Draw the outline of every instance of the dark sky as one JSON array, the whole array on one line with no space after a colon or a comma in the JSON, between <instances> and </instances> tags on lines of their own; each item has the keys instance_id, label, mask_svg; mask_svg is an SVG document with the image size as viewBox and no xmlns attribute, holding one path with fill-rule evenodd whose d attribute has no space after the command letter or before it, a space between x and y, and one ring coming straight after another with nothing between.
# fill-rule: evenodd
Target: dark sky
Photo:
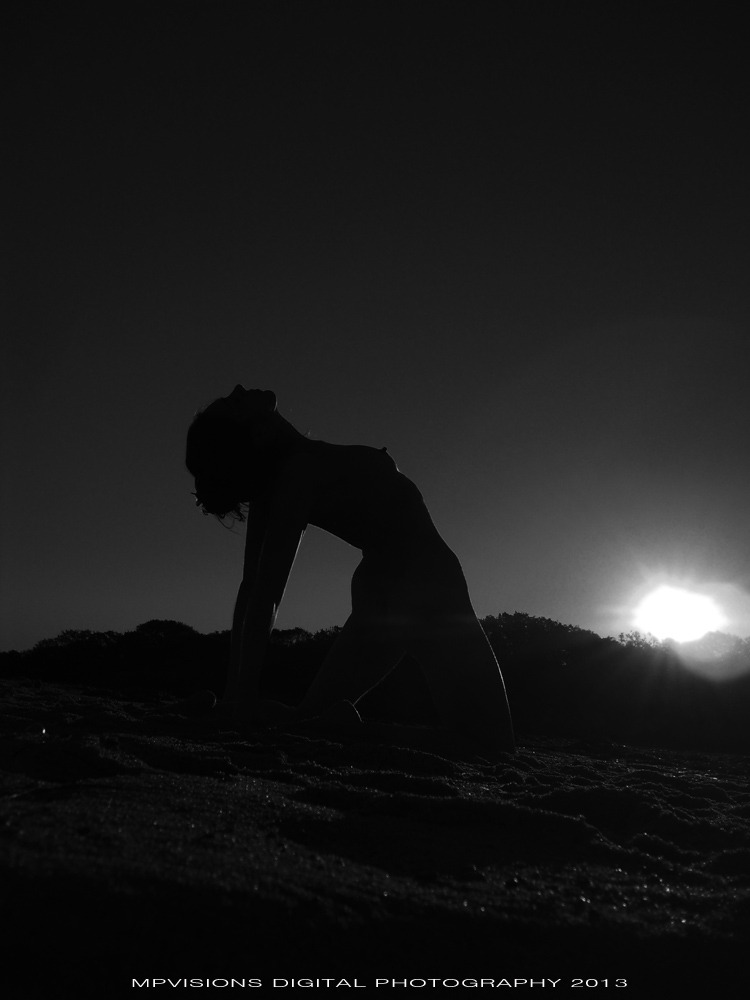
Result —
<instances>
[{"instance_id":1,"label":"dark sky","mask_svg":"<svg viewBox=\"0 0 750 1000\"><path fill-rule=\"evenodd\" d=\"M750 635L749 302L748 86L745 30L728 5L562 3L256 2L249 4L139 4L85 8L29 5L11 33L17 61L11 80L12 156L2 382L2 648L24 648L65 628L126 629L150 618L174 618L206 631L228 627L241 566L243 538L196 512L183 462L185 432L194 411L239 383L276 390L280 411L312 438L387 447L403 471L418 483L440 529L464 564L478 615L519 610L611 634L630 629L636 598L658 581L686 583L721 600L730 633ZM356 551L312 527L304 540L278 624L313 629L344 622Z\"/></svg>"}]
</instances>

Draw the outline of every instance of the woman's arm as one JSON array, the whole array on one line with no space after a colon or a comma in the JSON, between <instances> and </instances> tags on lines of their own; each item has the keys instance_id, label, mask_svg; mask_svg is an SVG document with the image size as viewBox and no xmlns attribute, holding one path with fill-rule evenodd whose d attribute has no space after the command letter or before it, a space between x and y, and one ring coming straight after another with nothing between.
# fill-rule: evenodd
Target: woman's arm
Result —
<instances>
[{"instance_id":1,"label":"woman's arm","mask_svg":"<svg viewBox=\"0 0 750 1000\"><path fill-rule=\"evenodd\" d=\"M284 592L305 528L292 523L278 526L268 531L265 538L255 585L247 595L244 616L241 626L239 648L239 657L236 686L236 701L243 711L250 710L258 702L260 695L260 678L269 640Z\"/></svg>"},{"instance_id":2,"label":"woman's arm","mask_svg":"<svg viewBox=\"0 0 750 1000\"><path fill-rule=\"evenodd\" d=\"M242 649L244 625L251 596L257 575L259 562L268 521L268 511L265 505L255 502L251 502L248 510L242 580L239 587L232 618L229 671L223 699L224 704L235 702L238 694L238 686L242 660Z\"/></svg>"},{"instance_id":3,"label":"woman's arm","mask_svg":"<svg viewBox=\"0 0 750 1000\"><path fill-rule=\"evenodd\" d=\"M246 548L245 572L235 610L236 632L233 624L233 645L232 654L234 670L231 688L236 714L251 715L259 700L261 672L269 640L283 595L307 522L308 504L304 482L300 482L293 470L289 470L278 483L262 514L262 537L255 537Z\"/></svg>"}]
</instances>

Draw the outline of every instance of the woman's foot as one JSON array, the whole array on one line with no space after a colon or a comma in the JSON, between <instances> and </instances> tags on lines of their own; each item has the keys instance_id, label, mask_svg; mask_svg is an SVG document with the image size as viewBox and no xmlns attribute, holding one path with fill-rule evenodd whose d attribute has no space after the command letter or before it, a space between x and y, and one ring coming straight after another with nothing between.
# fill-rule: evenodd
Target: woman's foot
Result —
<instances>
[{"instance_id":1,"label":"woman's foot","mask_svg":"<svg viewBox=\"0 0 750 1000\"><path fill-rule=\"evenodd\" d=\"M196 692L182 701L182 708L186 715L194 717L201 717L213 713L217 706L217 698L214 692L205 688Z\"/></svg>"},{"instance_id":2,"label":"woman's foot","mask_svg":"<svg viewBox=\"0 0 750 1000\"><path fill-rule=\"evenodd\" d=\"M346 700L342 700L312 716L308 715L301 721L318 726L351 729L357 729L363 725L363 721L354 704Z\"/></svg>"}]
</instances>

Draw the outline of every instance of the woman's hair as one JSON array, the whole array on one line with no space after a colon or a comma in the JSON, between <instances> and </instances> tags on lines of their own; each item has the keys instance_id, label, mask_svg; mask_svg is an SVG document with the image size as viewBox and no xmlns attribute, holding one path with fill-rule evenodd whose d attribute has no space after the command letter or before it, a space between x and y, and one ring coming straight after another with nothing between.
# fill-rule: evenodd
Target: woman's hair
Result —
<instances>
[{"instance_id":1,"label":"woman's hair","mask_svg":"<svg viewBox=\"0 0 750 1000\"><path fill-rule=\"evenodd\" d=\"M220 520L230 515L240 521L245 520L245 506L249 498L242 486L240 476L243 452L247 451L246 434L242 434L242 426L227 413L223 415L213 403L195 416L187 434L186 464L195 481L196 505L200 506L204 514L215 514Z\"/></svg>"},{"instance_id":2,"label":"woman's hair","mask_svg":"<svg viewBox=\"0 0 750 1000\"><path fill-rule=\"evenodd\" d=\"M187 434L186 465L195 480L196 504L201 507L204 514L215 514L220 520L230 516L239 521L245 521L247 503L259 493L272 477L278 462L304 437L277 412L259 413L256 419L258 427L272 422L274 426L274 443L266 446L253 446L251 442L251 426L235 419L223 400L217 400L195 416Z\"/></svg>"}]
</instances>

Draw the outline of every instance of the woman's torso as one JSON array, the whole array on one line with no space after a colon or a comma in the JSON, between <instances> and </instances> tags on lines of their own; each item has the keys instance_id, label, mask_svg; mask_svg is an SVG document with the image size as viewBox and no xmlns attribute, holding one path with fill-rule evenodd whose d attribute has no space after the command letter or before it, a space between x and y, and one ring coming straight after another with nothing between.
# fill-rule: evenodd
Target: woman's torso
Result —
<instances>
[{"instance_id":1,"label":"woman's torso","mask_svg":"<svg viewBox=\"0 0 750 1000\"><path fill-rule=\"evenodd\" d=\"M325 530L367 553L381 553L395 549L399 551L431 542L442 542L418 488L398 470L396 464L386 451L364 446L335 445L324 442L310 442L306 451L306 468L300 470L307 480L309 492L309 523Z\"/></svg>"}]
</instances>

